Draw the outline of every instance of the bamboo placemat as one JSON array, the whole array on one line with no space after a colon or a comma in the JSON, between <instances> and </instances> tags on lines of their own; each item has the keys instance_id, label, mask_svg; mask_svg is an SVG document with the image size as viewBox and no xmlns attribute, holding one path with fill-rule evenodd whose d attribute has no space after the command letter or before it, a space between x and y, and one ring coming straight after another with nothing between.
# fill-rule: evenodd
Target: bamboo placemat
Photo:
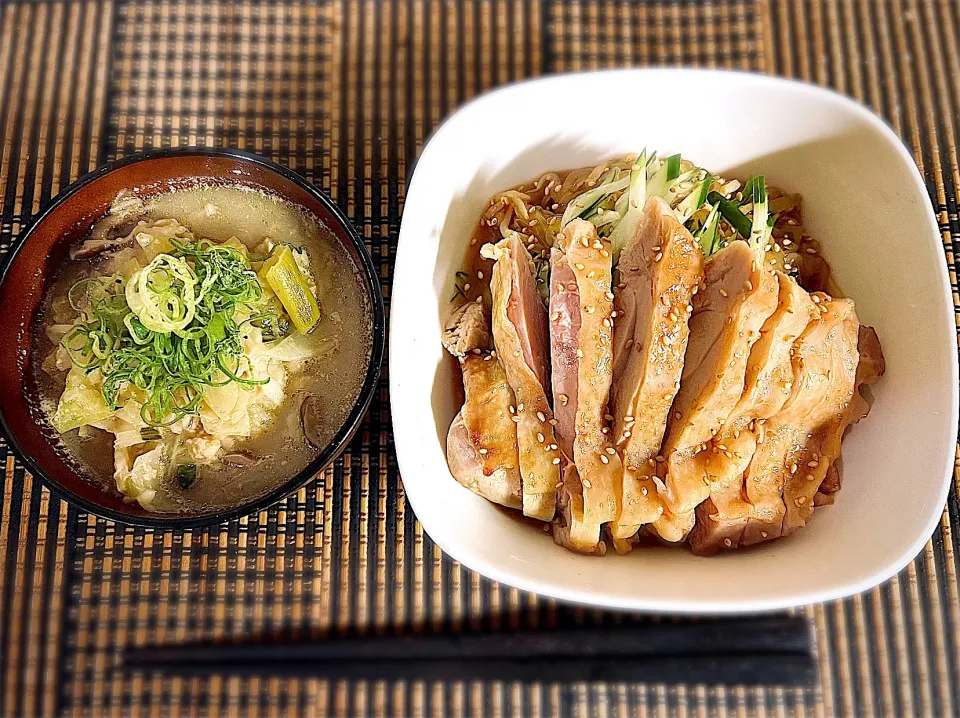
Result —
<instances>
[{"instance_id":1,"label":"bamboo placemat","mask_svg":"<svg viewBox=\"0 0 960 718\"><path fill-rule=\"evenodd\" d=\"M938 216L957 303L954 247L960 239L957 199L960 98L960 5L953 1L791 0L715 0L703 3L462 0L236 3L78 1L0 5L0 254L7 254L28 218L65 185L102 162L148 147L192 144L241 147L293 167L332 195L362 231L381 274L387 302L407 176L427 134L458 104L496 85L554 71L660 64L734 68L798 77L846 92L882 113L914 153ZM369 416L342 459L274 509L212 529L174 534L125 528L81 513L40 487L5 450L0 513L0 715L555 715L957 715L960 707L960 608L957 548L960 508L953 490L938 530L918 558L893 581L849 600L805 608L817 627L821 681L814 689L645 685L373 684L255 679L123 680L111 668L123 645L282 630L305 633L333 627L388 632L402 626L547 625L565 615L587 621L602 619L486 581L440 554L407 507L393 454L385 370Z\"/></svg>"}]
</instances>

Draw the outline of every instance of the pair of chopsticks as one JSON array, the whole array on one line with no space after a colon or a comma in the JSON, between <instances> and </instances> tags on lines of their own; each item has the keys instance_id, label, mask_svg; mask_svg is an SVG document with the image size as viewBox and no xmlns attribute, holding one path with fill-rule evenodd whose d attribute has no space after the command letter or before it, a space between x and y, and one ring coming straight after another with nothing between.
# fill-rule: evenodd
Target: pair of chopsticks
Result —
<instances>
[{"instance_id":1,"label":"pair of chopsticks","mask_svg":"<svg viewBox=\"0 0 960 718\"><path fill-rule=\"evenodd\" d=\"M817 678L810 624L802 617L776 616L696 621L625 623L604 627L578 627L510 632L460 633L430 633L326 638L292 642L275 641L135 647L125 652L123 665L127 670L187 676L216 674L285 676L369 680L497 680L527 682L630 681L681 683L809 685Z\"/></svg>"}]
</instances>

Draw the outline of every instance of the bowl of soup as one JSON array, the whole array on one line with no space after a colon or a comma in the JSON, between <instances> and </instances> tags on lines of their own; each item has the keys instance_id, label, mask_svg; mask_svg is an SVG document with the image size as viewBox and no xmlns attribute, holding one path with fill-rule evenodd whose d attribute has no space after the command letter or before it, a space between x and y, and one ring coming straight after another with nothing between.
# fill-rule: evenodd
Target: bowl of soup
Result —
<instances>
[{"instance_id":1,"label":"bowl of soup","mask_svg":"<svg viewBox=\"0 0 960 718\"><path fill-rule=\"evenodd\" d=\"M235 151L192 148L142 153L90 174L56 198L23 234L0 278L0 333L0 382L10 389L0 396L0 423L8 443L29 470L51 488L90 513L138 526L186 527L215 523L264 508L298 489L337 457L359 426L376 388L384 342L384 310L375 268L360 236L332 201L297 174L254 155Z\"/></svg>"}]
</instances>

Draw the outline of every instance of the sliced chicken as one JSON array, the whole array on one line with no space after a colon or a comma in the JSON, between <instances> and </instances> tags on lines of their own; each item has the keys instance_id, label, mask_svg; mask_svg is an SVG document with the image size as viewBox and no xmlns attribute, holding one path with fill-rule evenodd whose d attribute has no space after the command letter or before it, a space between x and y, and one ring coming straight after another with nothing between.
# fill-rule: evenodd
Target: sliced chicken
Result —
<instances>
[{"instance_id":1,"label":"sliced chicken","mask_svg":"<svg viewBox=\"0 0 960 718\"><path fill-rule=\"evenodd\" d=\"M574 462L574 441L576 430L576 410L578 398L578 370L579 360L575 351L579 348L579 334L581 327L580 304L580 294L575 275L563 252L553 248L551 256L550 287L550 332L552 367L552 384L554 403L554 414L557 421L555 432L560 449L567 461Z\"/></svg>"},{"instance_id":2,"label":"sliced chicken","mask_svg":"<svg viewBox=\"0 0 960 718\"><path fill-rule=\"evenodd\" d=\"M634 236L622 252L618 267L620 275L617 289L614 352L614 378L611 400L614 435L623 455L623 484L620 515L608 528L618 550L630 548L628 541L641 526L657 520L665 510L655 482L657 457L663 439L669 412L679 386L689 334L688 324L692 298L703 276L703 258L697 243L661 198L649 198Z\"/></svg>"},{"instance_id":3,"label":"sliced chicken","mask_svg":"<svg viewBox=\"0 0 960 718\"><path fill-rule=\"evenodd\" d=\"M467 302L455 310L448 320L441 340L444 347L455 357L463 357L470 352L478 353L489 350L491 346L490 321L486 310L482 304L475 302Z\"/></svg>"},{"instance_id":4,"label":"sliced chicken","mask_svg":"<svg viewBox=\"0 0 960 718\"><path fill-rule=\"evenodd\" d=\"M557 515L553 524L553 536L556 544L584 553L596 555L604 555L606 548L605 542L597 540L601 529L601 524L588 518L584 510L583 485L574 463L565 463L562 473L562 480L557 507Z\"/></svg>"},{"instance_id":5,"label":"sliced chicken","mask_svg":"<svg viewBox=\"0 0 960 718\"><path fill-rule=\"evenodd\" d=\"M885 363L879 339L874 328L862 325L859 330L858 343L859 360L856 375L856 391L845 413L844 420L846 427L843 435L855 424L867 416L871 407L868 387L876 383L885 371ZM841 488L842 478L842 457L838 457L831 464L815 498L815 506L832 504L834 494Z\"/></svg>"},{"instance_id":6,"label":"sliced chicken","mask_svg":"<svg viewBox=\"0 0 960 718\"><path fill-rule=\"evenodd\" d=\"M554 422L549 399L550 354L546 312L537 290L532 258L516 235L493 245L484 245L480 251L484 257L495 260L491 281L493 304L493 335L498 356L516 399L515 408L524 515L546 521L552 520L555 511L557 487L560 481L560 455L554 434Z\"/></svg>"},{"instance_id":7,"label":"sliced chicken","mask_svg":"<svg viewBox=\"0 0 960 718\"><path fill-rule=\"evenodd\" d=\"M600 239L593 224L575 219L558 236L561 249L552 256L551 295L551 339L553 354L555 402L558 407L558 433L568 459L572 457L582 488L582 519L574 509L565 516L563 536L569 536L569 548L588 553L596 552L600 543L600 525L616 519L621 491L622 467L605 421L611 385L613 356L612 333L613 320L612 263L609 241ZM565 472L563 493L572 491L573 479ZM566 508L576 507L576 500L571 497Z\"/></svg>"},{"instance_id":8,"label":"sliced chicken","mask_svg":"<svg viewBox=\"0 0 960 718\"><path fill-rule=\"evenodd\" d=\"M828 472L830 466L839 456L842 435L852 416L847 411L855 394L859 357L858 348L859 324L852 301L847 299L829 299L826 295L816 294L811 296L817 307L819 316L810 323L794 346L792 354L792 393L780 411L762 425L760 432L762 441L751 462L745 478L747 496L754 507L754 516L748 521L740 545L749 545L791 533L806 523L813 513L815 497Z\"/></svg>"},{"instance_id":9,"label":"sliced chicken","mask_svg":"<svg viewBox=\"0 0 960 718\"><path fill-rule=\"evenodd\" d=\"M715 435L721 430L743 394L747 363L752 347L760 337L760 329L777 307L778 283L774 274L760 265L746 243L737 241L715 254L706 265L704 288L693 297L693 312L689 324L690 336L680 388L672 408L666 438L661 453L666 459L664 514L652 525L657 534L669 541L681 541L694 525L694 509L710 494L710 484L704 461L695 459L698 453L705 450Z\"/></svg>"},{"instance_id":10,"label":"sliced chicken","mask_svg":"<svg viewBox=\"0 0 960 718\"><path fill-rule=\"evenodd\" d=\"M469 302L455 311L448 323L443 342L448 351L459 356L464 384L465 402L449 429L447 440L447 460L451 472L459 483L491 501L514 508L521 508L521 483L517 445L517 430L509 409L514 405L514 396L502 368L494 353L489 351L490 339L489 321L481 304Z\"/></svg>"},{"instance_id":11,"label":"sliced chicken","mask_svg":"<svg viewBox=\"0 0 960 718\"><path fill-rule=\"evenodd\" d=\"M779 290L777 308L760 329L760 336L751 349L746 367L744 392L707 450L699 453L693 460L702 462L710 484L710 496L696 509L696 524L690 536L691 546L696 553L708 554L725 547L736 547L754 507L746 499L743 484L743 476L757 447L756 420L763 421L775 415L790 396L793 378L790 350L806 327L819 313L806 291L787 275L776 272Z\"/></svg>"}]
</instances>

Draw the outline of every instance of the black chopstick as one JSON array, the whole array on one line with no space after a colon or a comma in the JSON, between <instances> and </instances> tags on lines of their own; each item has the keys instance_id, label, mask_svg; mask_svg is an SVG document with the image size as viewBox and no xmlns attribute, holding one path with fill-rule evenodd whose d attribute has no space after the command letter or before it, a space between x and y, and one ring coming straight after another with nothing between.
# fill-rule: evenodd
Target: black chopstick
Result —
<instances>
[{"instance_id":1,"label":"black chopstick","mask_svg":"<svg viewBox=\"0 0 960 718\"><path fill-rule=\"evenodd\" d=\"M776 616L699 621L629 622L603 627L579 627L509 632L426 633L325 638L306 641L281 641L155 646L129 649L124 656L125 669L183 675L216 674L307 676L335 679L406 680L641 681L704 683L761 683L805 686L816 678L810 625L802 617Z\"/></svg>"}]
</instances>

